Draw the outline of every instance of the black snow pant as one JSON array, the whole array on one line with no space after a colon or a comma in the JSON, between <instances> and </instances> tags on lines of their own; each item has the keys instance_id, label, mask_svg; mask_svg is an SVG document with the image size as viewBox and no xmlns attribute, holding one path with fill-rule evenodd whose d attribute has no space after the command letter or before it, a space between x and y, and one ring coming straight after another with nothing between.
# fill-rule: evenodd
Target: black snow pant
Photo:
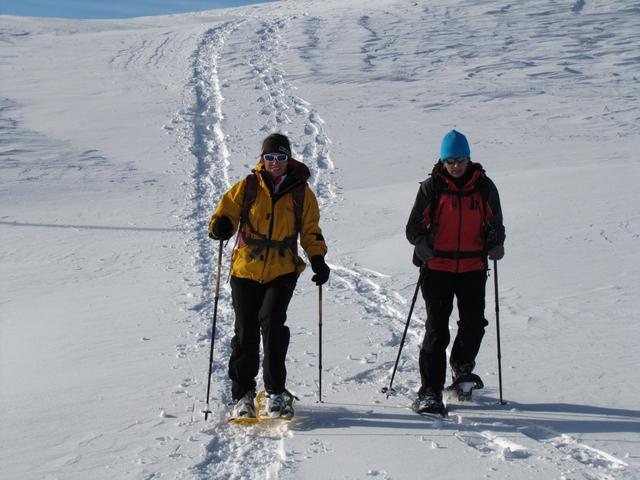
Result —
<instances>
[{"instance_id":1,"label":"black snow pant","mask_svg":"<svg viewBox=\"0 0 640 480\"><path fill-rule=\"evenodd\" d=\"M247 279L232 276L230 280L235 318L235 334L231 342L232 351L229 362L229 376L232 381L232 395L234 400L238 400L247 392L256 388L256 377L259 370L260 338L262 334L263 350L263 377L265 390L270 393L281 393L285 390L286 376L285 361L290 338L289 328L285 326L287 309L293 294L298 276L295 272L278 277L266 284Z\"/></svg>"},{"instance_id":2,"label":"black snow pant","mask_svg":"<svg viewBox=\"0 0 640 480\"><path fill-rule=\"evenodd\" d=\"M426 330L419 357L419 363L421 378L420 394L428 390L435 391L443 391L446 374L446 349L450 341L449 318L452 312L454 295L456 299L459 313L458 330L451 352L450 363L454 371L459 370L470 372L475 367L475 359L478 353L485 330L488 323L484 317L485 299L485 290L487 275L485 270L460 273L455 273L433 270L427 270L424 275L421 288L427 311Z\"/></svg>"}]
</instances>

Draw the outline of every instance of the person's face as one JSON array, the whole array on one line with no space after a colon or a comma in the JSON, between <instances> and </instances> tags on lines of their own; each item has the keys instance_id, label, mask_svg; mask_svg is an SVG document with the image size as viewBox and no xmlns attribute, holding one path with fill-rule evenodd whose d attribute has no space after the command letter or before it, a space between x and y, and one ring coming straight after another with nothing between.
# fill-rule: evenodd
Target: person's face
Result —
<instances>
[{"instance_id":1,"label":"person's face","mask_svg":"<svg viewBox=\"0 0 640 480\"><path fill-rule=\"evenodd\" d=\"M444 165L447 171L452 177L457 178L462 177L468 168L469 160L465 158L450 158L444 161Z\"/></svg>"},{"instance_id":2,"label":"person's face","mask_svg":"<svg viewBox=\"0 0 640 480\"><path fill-rule=\"evenodd\" d=\"M264 162L265 168L274 178L282 176L286 172L288 161L288 155L277 152L266 154L261 155Z\"/></svg>"}]
</instances>

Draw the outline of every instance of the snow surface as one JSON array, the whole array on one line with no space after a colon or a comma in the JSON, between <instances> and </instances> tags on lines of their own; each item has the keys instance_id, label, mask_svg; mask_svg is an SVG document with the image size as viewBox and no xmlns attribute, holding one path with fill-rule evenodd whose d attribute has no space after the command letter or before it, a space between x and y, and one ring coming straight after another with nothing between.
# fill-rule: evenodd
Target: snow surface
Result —
<instances>
[{"instance_id":1,"label":"snow surface","mask_svg":"<svg viewBox=\"0 0 640 480\"><path fill-rule=\"evenodd\" d=\"M0 342L0 470L2 479L276 479L333 479L492 478L610 480L640 478L639 270L640 2L628 0L532 0L525 2L417 0L302 0L202 13L112 21L76 21L0 16L1 299ZM287 427L230 427L223 418L230 397L226 366L233 321L227 278L231 245L225 249L211 400L213 419L203 420L215 278L216 246L206 236L206 223L219 196L255 164L261 139L272 131L286 132L313 173L333 274L324 291L323 404L318 399L318 292L305 271L288 315L293 339L288 359L289 388L300 396L296 419ZM452 403L449 421L430 421L407 409L418 387L417 354L424 327L424 303L418 300L394 385L399 393L387 399L379 390L388 383L417 277L403 229L419 184L436 160L441 136L454 127L469 135L474 159L482 163L500 189L508 234L505 259L499 263L504 405L499 407L493 280L489 280L486 316L491 321L477 364L486 386L473 404Z\"/></svg>"}]
</instances>

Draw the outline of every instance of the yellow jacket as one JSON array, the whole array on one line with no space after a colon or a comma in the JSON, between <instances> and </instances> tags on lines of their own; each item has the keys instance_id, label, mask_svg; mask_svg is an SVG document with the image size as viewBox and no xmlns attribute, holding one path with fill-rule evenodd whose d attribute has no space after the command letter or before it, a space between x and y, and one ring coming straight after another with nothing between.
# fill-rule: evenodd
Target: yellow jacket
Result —
<instances>
[{"instance_id":1,"label":"yellow jacket","mask_svg":"<svg viewBox=\"0 0 640 480\"><path fill-rule=\"evenodd\" d=\"M305 262L297 255L297 241L292 244L292 248L277 248L266 244L262 248L246 243L258 239L262 236L270 241L280 242L296 234L295 223L293 188L303 182L305 187L300 236L299 240L308 257L326 254L327 248L319 224L320 215L317 200L314 194L306 184L309 174L308 167L294 159L290 159L285 179L276 194L272 194L270 178L261 162L255 169L258 179L256 197L249 210L248 219L241 227L237 243L232 255L232 276L246 278L263 283L268 282L282 275L294 272L301 273L305 267ZM222 216L228 217L235 232L239 227L246 184L246 178L237 183L223 195L209 223L209 230L211 234L213 222Z\"/></svg>"}]
</instances>

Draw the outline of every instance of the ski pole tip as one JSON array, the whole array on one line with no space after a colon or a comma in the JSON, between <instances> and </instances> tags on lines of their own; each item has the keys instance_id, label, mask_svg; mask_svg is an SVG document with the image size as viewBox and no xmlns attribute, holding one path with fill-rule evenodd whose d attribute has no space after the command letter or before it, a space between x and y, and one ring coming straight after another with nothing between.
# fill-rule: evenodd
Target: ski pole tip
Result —
<instances>
[{"instance_id":1,"label":"ski pole tip","mask_svg":"<svg viewBox=\"0 0 640 480\"><path fill-rule=\"evenodd\" d=\"M387 398L392 395L395 395L396 391L391 387L384 387L381 389L381 393L386 394Z\"/></svg>"}]
</instances>

